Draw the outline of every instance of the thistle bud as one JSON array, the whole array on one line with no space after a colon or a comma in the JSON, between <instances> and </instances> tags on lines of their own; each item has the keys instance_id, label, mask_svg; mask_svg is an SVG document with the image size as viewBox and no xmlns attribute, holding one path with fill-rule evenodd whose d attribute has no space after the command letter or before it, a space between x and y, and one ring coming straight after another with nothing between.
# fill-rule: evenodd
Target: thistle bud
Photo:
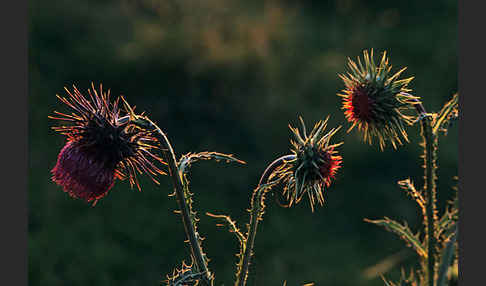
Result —
<instances>
[{"instance_id":1,"label":"thistle bud","mask_svg":"<svg viewBox=\"0 0 486 286\"><path fill-rule=\"evenodd\" d=\"M311 133L307 135L305 125L301 117L303 136L297 128L289 126L296 140L291 140L291 151L294 155L293 159L286 161L281 167L277 168L273 176L277 177L283 181L285 185L283 192L289 202L289 206L299 203L305 193L307 195L313 212L316 201L322 206L324 203L323 191L330 186L332 180L342 161L342 157L338 155L335 148L342 144L330 144L330 139L341 127L333 129L326 133L324 131L327 125L328 118L324 121L320 121L316 124Z\"/></svg>"}]
</instances>

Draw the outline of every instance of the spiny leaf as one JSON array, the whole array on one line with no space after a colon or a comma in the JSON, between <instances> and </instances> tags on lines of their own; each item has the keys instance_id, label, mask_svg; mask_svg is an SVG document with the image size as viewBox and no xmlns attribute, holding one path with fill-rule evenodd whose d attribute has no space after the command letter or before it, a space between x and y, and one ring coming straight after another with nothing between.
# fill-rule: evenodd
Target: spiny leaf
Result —
<instances>
[{"instance_id":1,"label":"spiny leaf","mask_svg":"<svg viewBox=\"0 0 486 286\"><path fill-rule=\"evenodd\" d=\"M452 99L445 104L440 112L435 119L433 123L433 133L436 134L439 130L444 132L447 133L447 130L451 123L451 121L458 118L458 93L457 93L455 94L454 94Z\"/></svg>"},{"instance_id":2,"label":"spiny leaf","mask_svg":"<svg viewBox=\"0 0 486 286\"><path fill-rule=\"evenodd\" d=\"M246 164L247 163L236 158L231 154L226 154L215 152L202 152L198 153L187 153L181 157L178 163L179 173L184 174L191 165L191 164L200 160L210 160L212 159L218 161L224 160L228 163L230 162L234 162L242 164Z\"/></svg>"},{"instance_id":3,"label":"spiny leaf","mask_svg":"<svg viewBox=\"0 0 486 286\"><path fill-rule=\"evenodd\" d=\"M199 284L199 281L203 280L204 277L202 273L194 269L194 262L188 265L183 261L180 269L174 269L172 275L167 275L166 285L171 286L194 286Z\"/></svg>"},{"instance_id":4,"label":"spiny leaf","mask_svg":"<svg viewBox=\"0 0 486 286\"><path fill-rule=\"evenodd\" d=\"M405 271L402 267L400 281L396 284L390 281L386 280L383 276L381 277L384 282L386 286L417 286L421 284L417 281L415 274L414 276L414 274L413 270L410 271L410 275L407 277L406 273L405 275Z\"/></svg>"},{"instance_id":5,"label":"spiny leaf","mask_svg":"<svg viewBox=\"0 0 486 286\"><path fill-rule=\"evenodd\" d=\"M206 215L207 215L214 218L220 219L227 223L228 227L229 227L229 231L235 234L240 243L240 245L243 249L244 243L245 245L246 238L243 233L240 232L236 225L236 222L232 220L229 216L225 215L218 215L207 212Z\"/></svg>"},{"instance_id":6,"label":"spiny leaf","mask_svg":"<svg viewBox=\"0 0 486 286\"><path fill-rule=\"evenodd\" d=\"M451 236L449 235L452 235L454 227L458 219L458 210L454 208L449 209L447 207L443 215L440 219L438 223L438 232L437 236L442 238L444 241L448 239L446 238Z\"/></svg>"},{"instance_id":7,"label":"spiny leaf","mask_svg":"<svg viewBox=\"0 0 486 286\"><path fill-rule=\"evenodd\" d=\"M454 234L451 238L447 243L443 253L442 255L442 259L441 263L439 267L438 286L444 286L446 285L447 271L452 262L457 235L457 226Z\"/></svg>"},{"instance_id":8,"label":"spiny leaf","mask_svg":"<svg viewBox=\"0 0 486 286\"><path fill-rule=\"evenodd\" d=\"M419 256L426 258L427 254L426 250L419 237L419 233L414 235L406 223L406 221L403 225L386 217L381 220L373 220L365 219L366 222L372 223L381 226L385 227L386 229L399 235L401 239L403 239L408 245L413 247Z\"/></svg>"},{"instance_id":9,"label":"spiny leaf","mask_svg":"<svg viewBox=\"0 0 486 286\"><path fill-rule=\"evenodd\" d=\"M455 209L457 210L459 206L458 203L458 192L459 190L457 185L456 185L451 188L456 192L454 192L454 196L452 200L448 201L448 205L453 209ZM454 176L453 179L457 181L460 179L456 176Z\"/></svg>"},{"instance_id":10,"label":"spiny leaf","mask_svg":"<svg viewBox=\"0 0 486 286\"><path fill-rule=\"evenodd\" d=\"M407 191L407 192L416 202L419 206L424 216L426 215L426 201L425 199L419 191L418 192L412 182L409 178L404 180L398 181L399 186L403 189Z\"/></svg>"},{"instance_id":11,"label":"spiny leaf","mask_svg":"<svg viewBox=\"0 0 486 286\"><path fill-rule=\"evenodd\" d=\"M455 225L458 220L458 212L459 214L458 207L458 187L452 187L455 191L454 198L447 203L443 216L439 219L438 224L438 230L437 237L440 237L444 241L448 241L454 233Z\"/></svg>"}]
</instances>

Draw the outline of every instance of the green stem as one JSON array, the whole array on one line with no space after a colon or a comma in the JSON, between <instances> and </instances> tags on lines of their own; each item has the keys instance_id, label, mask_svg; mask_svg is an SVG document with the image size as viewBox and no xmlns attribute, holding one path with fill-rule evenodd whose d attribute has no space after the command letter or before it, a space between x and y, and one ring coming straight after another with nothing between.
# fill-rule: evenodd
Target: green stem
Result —
<instances>
[{"instance_id":1,"label":"green stem","mask_svg":"<svg viewBox=\"0 0 486 286\"><path fill-rule=\"evenodd\" d=\"M295 155L285 155L275 160L266 168L261 177L258 186L254 191L251 199L250 222L248 229L248 233L245 244L243 246L244 253L239 262L237 275L235 283L236 286L242 286L246 285L251 257L253 254L253 249L258 225L258 221L262 219L263 211L265 207L264 202L266 190L267 188L263 186L268 180L273 171L287 161L295 158Z\"/></svg>"},{"instance_id":2,"label":"green stem","mask_svg":"<svg viewBox=\"0 0 486 286\"><path fill-rule=\"evenodd\" d=\"M428 281L429 286L435 286L437 250L437 239L435 235L437 227L436 192L436 171L437 167L436 164L437 136L432 132L431 119L426 113L424 107L420 104L416 104L416 108L421 117L421 134L423 138L424 150L424 188L426 195L426 219L424 222L426 230L427 248L427 259Z\"/></svg>"},{"instance_id":3,"label":"green stem","mask_svg":"<svg viewBox=\"0 0 486 286\"><path fill-rule=\"evenodd\" d=\"M262 213L264 206L260 203L264 198L264 192L265 192L263 188L258 187L254 191L251 199L251 203L252 207L250 215L250 225L249 225L247 238L243 248L244 252L243 256L239 265L239 269L236 280L235 285L240 286L246 285L247 280L250 261L251 257L253 254L253 248L257 230L258 222Z\"/></svg>"},{"instance_id":4,"label":"green stem","mask_svg":"<svg viewBox=\"0 0 486 286\"><path fill-rule=\"evenodd\" d=\"M181 176L177 166L177 161L172 147L166 135L157 125L147 118L145 118L157 132L156 136L161 144L166 148L163 153L168 165L169 173L172 179L175 190L176 197L181 213L182 220L186 234L188 238L192 255L195 259L195 262L200 272L205 273L205 280L202 280L208 285L213 285L214 278L213 277L207 266L206 260L204 257L203 251L198 238L193 224L191 223L189 207L185 199L184 191L184 187Z\"/></svg>"}]
</instances>

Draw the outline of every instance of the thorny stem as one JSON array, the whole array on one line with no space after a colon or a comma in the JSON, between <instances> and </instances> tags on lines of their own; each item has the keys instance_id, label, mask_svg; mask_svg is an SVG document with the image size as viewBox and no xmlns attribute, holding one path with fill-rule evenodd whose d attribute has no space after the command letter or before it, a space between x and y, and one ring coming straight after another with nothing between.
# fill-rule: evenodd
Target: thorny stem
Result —
<instances>
[{"instance_id":1,"label":"thorny stem","mask_svg":"<svg viewBox=\"0 0 486 286\"><path fill-rule=\"evenodd\" d=\"M281 157L280 157L272 162L265 170L262 175L259 181L259 186L265 183L267 183L268 180L270 175L272 174L274 170L284 163L285 161L289 161L295 158L295 155L285 155Z\"/></svg>"},{"instance_id":2,"label":"thorny stem","mask_svg":"<svg viewBox=\"0 0 486 286\"><path fill-rule=\"evenodd\" d=\"M189 208L186 202L184 194L184 189L181 175L178 170L176 157L172 147L165 133L154 123L149 118L145 118L157 132L157 137L161 144L167 149L163 153L165 158L168 163L169 173L172 179L178 204L182 215L181 216L185 231L188 237L192 255L195 259L195 262L200 272L205 273L205 280L202 280L208 285L213 285L213 279L211 273L208 268L203 253L202 248L196 235L196 232L189 216Z\"/></svg>"},{"instance_id":3,"label":"thorny stem","mask_svg":"<svg viewBox=\"0 0 486 286\"><path fill-rule=\"evenodd\" d=\"M250 221L247 238L244 247L244 253L241 262L241 267L238 272L235 284L237 286L242 286L246 285L251 256L253 255L253 250L258 224L262 214L264 206L264 194L266 190L260 187L267 182L273 171L287 161L295 158L295 155L285 155L275 160L266 168L261 177L258 186L254 191L251 200Z\"/></svg>"},{"instance_id":4,"label":"thorny stem","mask_svg":"<svg viewBox=\"0 0 486 286\"><path fill-rule=\"evenodd\" d=\"M420 117L424 148L424 180L425 178L424 189L426 192L426 219L424 222L426 230L427 242L427 252L428 286L434 286L435 279L435 275L437 247L437 240L435 236L437 228L436 191L436 157L437 135L432 132L431 119L427 115L425 109L421 103L416 103L415 107L420 116Z\"/></svg>"}]
</instances>

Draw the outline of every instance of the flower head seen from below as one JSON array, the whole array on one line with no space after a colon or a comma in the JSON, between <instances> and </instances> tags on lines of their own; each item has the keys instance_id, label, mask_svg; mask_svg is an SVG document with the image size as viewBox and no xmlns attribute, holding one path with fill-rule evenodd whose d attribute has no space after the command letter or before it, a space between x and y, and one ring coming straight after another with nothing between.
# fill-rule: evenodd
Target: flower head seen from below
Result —
<instances>
[{"instance_id":1,"label":"flower head seen from below","mask_svg":"<svg viewBox=\"0 0 486 286\"><path fill-rule=\"evenodd\" d=\"M276 177L285 184L283 194L286 198L289 206L299 203L303 196L307 194L313 212L316 201L322 206L324 203L323 191L330 186L331 182L340 166L342 161L342 157L338 155L335 149L343 143L333 144L330 143L331 138L341 127L336 128L324 133L329 117L326 120L317 122L314 127L311 133L307 135L306 128L302 118L300 118L303 134L296 128L289 126L297 141L291 140L293 159L286 161L283 165L276 169L272 177Z\"/></svg>"},{"instance_id":2,"label":"flower head seen from below","mask_svg":"<svg viewBox=\"0 0 486 286\"><path fill-rule=\"evenodd\" d=\"M128 107L122 96L118 97L114 102L110 102L110 91L103 92L101 84L98 93L92 83L92 90L88 89L89 98L84 96L74 85L72 93L65 87L68 97L57 97L75 112L66 114L54 111L55 116L49 116L49 118L68 123L68 125L53 127L53 129L67 137L67 142L60 152L55 166L52 170L52 180L71 196L94 204L108 193L117 179L123 180L127 178L132 188L135 184L140 189L137 174L145 173L157 184L156 176L165 173L154 165L156 161L165 164L153 151L159 149L158 144L150 131L144 130L132 124L128 115L123 115L119 105L120 97Z\"/></svg>"},{"instance_id":3,"label":"flower head seen from below","mask_svg":"<svg viewBox=\"0 0 486 286\"><path fill-rule=\"evenodd\" d=\"M385 51L378 66L375 64L372 49L370 55L366 49L363 53L364 66L359 57L357 63L348 58L348 65L349 69L347 73L339 75L344 82L345 88L340 95L343 99L343 109L347 120L352 124L348 131L349 133L356 125L363 134L363 139L370 144L372 143L372 137L377 137L381 151L385 146L385 141L389 141L394 148L402 144L402 139L408 142L408 138L405 129L405 124L410 125L414 122L414 117L407 115L401 112L414 108L414 104L420 104L419 98L408 94L411 90L406 87L414 77L398 79L401 74L406 68L403 68L394 74L390 73L392 67L389 63Z\"/></svg>"}]
</instances>

